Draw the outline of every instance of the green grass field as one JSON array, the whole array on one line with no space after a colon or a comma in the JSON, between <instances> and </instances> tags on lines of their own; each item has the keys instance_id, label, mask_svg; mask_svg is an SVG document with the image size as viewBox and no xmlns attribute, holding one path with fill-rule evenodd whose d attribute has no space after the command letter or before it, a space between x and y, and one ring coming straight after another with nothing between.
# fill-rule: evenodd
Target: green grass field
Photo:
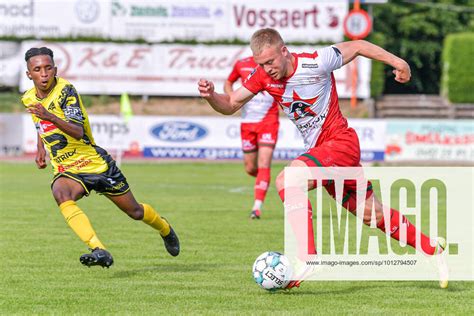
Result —
<instances>
[{"instance_id":1,"label":"green grass field","mask_svg":"<svg viewBox=\"0 0 474 316\"><path fill-rule=\"evenodd\" d=\"M115 264L111 269L84 268L77 259L87 249L67 226L56 205L49 190L50 170L36 170L33 161L29 163L0 163L0 246L2 257L0 261L0 314L245 314L418 314L474 315L474 288L472 282L451 282L448 290L439 289L436 281L416 282L305 282L299 289L283 292L269 293L260 289L254 282L251 275L251 264L259 254L267 250L283 250L283 209L274 187L269 191L262 221L252 221L248 219L253 193L253 180L245 174L241 165L234 163L199 163L125 164L122 168L137 199L151 204L170 220L181 239L182 253L176 259L167 254L157 233L142 223L131 220L104 197L94 194L78 203L88 215L100 237L114 256ZM274 167L273 176L284 166L279 164Z\"/></svg>"}]
</instances>

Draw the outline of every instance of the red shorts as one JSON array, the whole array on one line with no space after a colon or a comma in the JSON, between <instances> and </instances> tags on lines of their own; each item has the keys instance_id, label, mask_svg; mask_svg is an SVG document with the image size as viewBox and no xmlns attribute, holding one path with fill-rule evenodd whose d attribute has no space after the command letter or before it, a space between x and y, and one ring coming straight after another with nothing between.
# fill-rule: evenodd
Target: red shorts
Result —
<instances>
[{"instance_id":1,"label":"red shorts","mask_svg":"<svg viewBox=\"0 0 474 316\"><path fill-rule=\"evenodd\" d=\"M348 127L330 139L319 144L297 158L310 167L356 167L360 166L360 147L358 137L354 129ZM342 205L350 211L354 211L356 208L357 185L355 180L348 180L344 182L344 187ZM323 181L323 185L330 195L335 199L335 192L334 181ZM369 180L366 190L366 199L372 195L372 185Z\"/></svg>"},{"instance_id":2,"label":"red shorts","mask_svg":"<svg viewBox=\"0 0 474 316\"><path fill-rule=\"evenodd\" d=\"M257 151L259 146L264 146L275 147L278 137L279 121L265 123L264 122L252 123L241 123L241 131L242 149L244 153L248 153Z\"/></svg>"}]
</instances>

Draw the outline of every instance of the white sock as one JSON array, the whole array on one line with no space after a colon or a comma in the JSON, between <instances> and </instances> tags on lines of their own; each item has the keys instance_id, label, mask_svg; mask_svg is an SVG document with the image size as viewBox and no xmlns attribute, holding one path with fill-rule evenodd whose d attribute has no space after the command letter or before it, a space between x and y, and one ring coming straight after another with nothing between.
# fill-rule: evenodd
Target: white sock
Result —
<instances>
[{"instance_id":1,"label":"white sock","mask_svg":"<svg viewBox=\"0 0 474 316\"><path fill-rule=\"evenodd\" d=\"M259 200L255 200L253 207L252 211L253 210L261 210L262 204L263 206L263 201Z\"/></svg>"}]
</instances>

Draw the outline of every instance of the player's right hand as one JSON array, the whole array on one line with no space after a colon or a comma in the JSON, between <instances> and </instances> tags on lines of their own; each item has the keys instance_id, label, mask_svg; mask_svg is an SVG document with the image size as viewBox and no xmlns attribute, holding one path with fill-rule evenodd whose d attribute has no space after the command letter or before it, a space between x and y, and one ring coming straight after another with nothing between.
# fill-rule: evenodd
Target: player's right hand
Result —
<instances>
[{"instance_id":1,"label":"player's right hand","mask_svg":"<svg viewBox=\"0 0 474 316\"><path fill-rule=\"evenodd\" d=\"M43 169L47 166L45 158L46 154L46 151L43 149L38 149L37 154L36 152L35 162L37 166L39 169Z\"/></svg>"},{"instance_id":2,"label":"player's right hand","mask_svg":"<svg viewBox=\"0 0 474 316\"><path fill-rule=\"evenodd\" d=\"M200 79L198 83L198 89L201 97L206 98L207 98L211 97L214 92L214 85L212 81L209 81L204 79Z\"/></svg>"},{"instance_id":3,"label":"player's right hand","mask_svg":"<svg viewBox=\"0 0 474 316\"><path fill-rule=\"evenodd\" d=\"M398 82L402 83L406 83L409 81L410 81L411 76L411 72L410 67L407 62L406 62L403 60L401 60L400 65L396 67L397 68L393 70L393 74L395 75L395 80Z\"/></svg>"}]
</instances>

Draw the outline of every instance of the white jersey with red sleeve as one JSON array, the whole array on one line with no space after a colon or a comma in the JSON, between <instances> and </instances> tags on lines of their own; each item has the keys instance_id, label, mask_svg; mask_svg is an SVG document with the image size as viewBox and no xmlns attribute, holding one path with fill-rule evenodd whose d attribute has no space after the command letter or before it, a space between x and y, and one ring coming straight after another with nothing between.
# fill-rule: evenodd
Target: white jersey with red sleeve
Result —
<instances>
[{"instance_id":1,"label":"white jersey with red sleeve","mask_svg":"<svg viewBox=\"0 0 474 316\"><path fill-rule=\"evenodd\" d=\"M312 53L291 54L295 57L294 72L288 77L277 80L270 77L261 67L257 67L253 73L244 81L243 86L255 94L265 90L271 94L280 105L291 121L296 125L304 139L306 149L312 148L329 139L340 129L346 129L348 125L339 108L338 98L333 71L341 67L343 63L342 55L336 47L331 46L319 49Z\"/></svg>"},{"instance_id":2,"label":"white jersey with red sleeve","mask_svg":"<svg viewBox=\"0 0 474 316\"><path fill-rule=\"evenodd\" d=\"M258 94L242 107L241 116L242 114L242 122L246 123L269 122L278 121L278 105L274 99L269 93L263 91ZM240 79L243 81L257 66L252 56L238 60L235 64L227 80L233 83Z\"/></svg>"}]
</instances>

